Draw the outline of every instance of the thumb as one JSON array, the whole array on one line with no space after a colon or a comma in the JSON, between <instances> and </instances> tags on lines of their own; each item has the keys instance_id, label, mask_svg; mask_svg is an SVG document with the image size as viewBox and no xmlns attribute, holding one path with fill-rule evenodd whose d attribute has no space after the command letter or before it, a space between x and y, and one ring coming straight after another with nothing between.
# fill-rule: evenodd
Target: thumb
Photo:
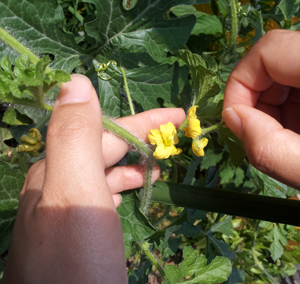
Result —
<instances>
[{"instance_id":1,"label":"thumb","mask_svg":"<svg viewBox=\"0 0 300 284\"><path fill-rule=\"evenodd\" d=\"M102 122L101 111L97 95L89 79L85 76L76 74L71 76L71 81L64 84L55 103L52 115L49 124L46 141L46 163L45 180L43 190L44 195L48 193L55 198L57 195L61 199L65 198L74 205L77 202L83 205L85 201L91 206L98 203L100 199L105 204L111 205L112 198L107 185L104 172L105 169L102 157Z\"/></svg>"},{"instance_id":2,"label":"thumb","mask_svg":"<svg viewBox=\"0 0 300 284\"><path fill-rule=\"evenodd\" d=\"M251 164L256 168L266 174L286 184L299 189L300 187L300 180L299 176L300 170L300 136L286 128L285 130L279 122L267 114L249 106L241 105L233 105L229 108L226 108L222 113L225 123L242 142Z\"/></svg>"}]
</instances>

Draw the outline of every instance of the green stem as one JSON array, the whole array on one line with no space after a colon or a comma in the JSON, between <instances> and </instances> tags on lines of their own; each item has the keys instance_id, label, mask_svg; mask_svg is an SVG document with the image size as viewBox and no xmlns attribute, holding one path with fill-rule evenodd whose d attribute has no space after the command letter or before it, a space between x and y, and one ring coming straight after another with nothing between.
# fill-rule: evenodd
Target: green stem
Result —
<instances>
[{"instance_id":1,"label":"green stem","mask_svg":"<svg viewBox=\"0 0 300 284\"><path fill-rule=\"evenodd\" d=\"M43 127L49 120L51 116L52 113L51 112L47 114L36 124L35 128L39 130L40 131Z\"/></svg>"},{"instance_id":2,"label":"green stem","mask_svg":"<svg viewBox=\"0 0 300 284\"><path fill-rule=\"evenodd\" d=\"M134 262L131 267L127 270L127 274L130 274L131 271L133 271L136 265L138 260L140 257L140 249L138 245L136 245L136 253Z\"/></svg>"},{"instance_id":3,"label":"green stem","mask_svg":"<svg viewBox=\"0 0 300 284\"><path fill-rule=\"evenodd\" d=\"M25 46L19 41L2 28L0 26L0 39L5 43L22 55L24 54L29 55L30 60L33 64L37 64L40 59L38 56L37 56L32 52ZM52 68L48 67L46 69L46 73L50 72Z\"/></svg>"},{"instance_id":4,"label":"green stem","mask_svg":"<svg viewBox=\"0 0 300 284\"><path fill-rule=\"evenodd\" d=\"M238 27L237 14L236 4L236 0L229 0L230 11L231 21L231 25L230 38L229 47L235 47L237 39L237 31Z\"/></svg>"},{"instance_id":5,"label":"green stem","mask_svg":"<svg viewBox=\"0 0 300 284\"><path fill-rule=\"evenodd\" d=\"M105 117L102 117L103 127L108 131L121 138L138 150L142 155L148 158L152 158L152 152L148 147L146 144L141 141L136 137L124 129Z\"/></svg>"},{"instance_id":6,"label":"green stem","mask_svg":"<svg viewBox=\"0 0 300 284\"><path fill-rule=\"evenodd\" d=\"M122 58L120 54L120 50L119 48L118 53L120 60L120 65L119 70L120 68L123 77L125 89L129 105L131 113L131 115L134 115L135 113L131 97L130 92L129 90L126 76L125 71L122 67Z\"/></svg>"},{"instance_id":7,"label":"green stem","mask_svg":"<svg viewBox=\"0 0 300 284\"><path fill-rule=\"evenodd\" d=\"M202 135L215 130L224 125L225 123L226 122L221 122L218 124L214 125L207 128L203 128L202 131Z\"/></svg>"},{"instance_id":8,"label":"green stem","mask_svg":"<svg viewBox=\"0 0 300 284\"><path fill-rule=\"evenodd\" d=\"M149 249L149 243L145 241L141 243L140 242L140 246L143 250L146 255L154 265L160 273L163 278L165 278L165 273L163 269L159 264L158 262L152 254Z\"/></svg>"},{"instance_id":9,"label":"green stem","mask_svg":"<svg viewBox=\"0 0 300 284\"><path fill-rule=\"evenodd\" d=\"M135 113L132 101L130 94L130 92L128 86L127 80L124 69L120 66L119 69L121 70L123 77L125 89L129 105L131 113L131 115L134 115Z\"/></svg>"},{"instance_id":10,"label":"green stem","mask_svg":"<svg viewBox=\"0 0 300 284\"><path fill-rule=\"evenodd\" d=\"M151 201L152 189L152 175L153 165L149 158L147 160L144 166L145 168L144 174L145 178L143 190L142 189L141 196L140 210L145 216L147 213L147 212L149 205Z\"/></svg>"},{"instance_id":11,"label":"green stem","mask_svg":"<svg viewBox=\"0 0 300 284\"><path fill-rule=\"evenodd\" d=\"M18 162L20 166L21 172L26 176L28 172L29 168L27 163L25 155L21 154L20 156L19 154L18 161Z\"/></svg>"},{"instance_id":12,"label":"green stem","mask_svg":"<svg viewBox=\"0 0 300 284\"><path fill-rule=\"evenodd\" d=\"M186 127L188 123L187 120L187 116L181 125L177 130L178 134L179 137L180 135L180 134L184 127Z\"/></svg>"}]
</instances>

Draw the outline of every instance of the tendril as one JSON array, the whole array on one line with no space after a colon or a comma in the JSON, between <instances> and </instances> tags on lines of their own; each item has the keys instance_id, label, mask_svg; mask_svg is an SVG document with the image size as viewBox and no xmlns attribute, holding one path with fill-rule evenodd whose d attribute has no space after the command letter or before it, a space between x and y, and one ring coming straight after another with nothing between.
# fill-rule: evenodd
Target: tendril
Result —
<instances>
[{"instance_id":1,"label":"tendril","mask_svg":"<svg viewBox=\"0 0 300 284\"><path fill-rule=\"evenodd\" d=\"M98 69L96 69L97 74L101 79L106 81L110 80L115 77L116 72L115 70L113 76L109 77L108 78L103 76L105 71L107 70L110 64L112 64L116 66L117 66L117 65L116 61L112 60L111 60L107 63L101 63Z\"/></svg>"}]
</instances>

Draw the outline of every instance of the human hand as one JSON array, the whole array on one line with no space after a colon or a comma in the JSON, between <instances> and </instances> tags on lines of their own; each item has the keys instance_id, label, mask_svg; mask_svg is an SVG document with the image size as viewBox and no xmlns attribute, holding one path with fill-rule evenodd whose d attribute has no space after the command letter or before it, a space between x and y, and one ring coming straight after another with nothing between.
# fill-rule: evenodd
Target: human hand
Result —
<instances>
[{"instance_id":1,"label":"human hand","mask_svg":"<svg viewBox=\"0 0 300 284\"><path fill-rule=\"evenodd\" d=\"M298 49L300 42L300 32L280 30L273 30L260 39L240 61L231 74L226 85L223 112L223 118L226 124L243 143L245 149L251 164L261 171L276 179L296 188L300 189L300 135L300 89L300 55Z\"/></svg>"},{"instance_id":2,"label":"human hand","mask_svg":"<svg viewBox=\"0 0 300 284\"><path fill-rule=\"evenodd\" d=\"M48 129L46 143L46 159L38 162L31 167L22 190L10 249L2 283L33 283L127 283L122 229L116 207L121 203L120 191L143 186L143 172L138 165L123 166L110 168L122 158L131 148L126 142L107 132L103 132L101 112L96 92L87 78L80 75L72 75L72 82L64 83L54 107ZM185 117L184 111L179 109L156 109L132 116L119 119L115 121L145 142L151 128L157 128L171 120L177 127L182 123ZM160 174L157 166L153 172L153 180L157 179Z\"/></svg>"}]
</instances>

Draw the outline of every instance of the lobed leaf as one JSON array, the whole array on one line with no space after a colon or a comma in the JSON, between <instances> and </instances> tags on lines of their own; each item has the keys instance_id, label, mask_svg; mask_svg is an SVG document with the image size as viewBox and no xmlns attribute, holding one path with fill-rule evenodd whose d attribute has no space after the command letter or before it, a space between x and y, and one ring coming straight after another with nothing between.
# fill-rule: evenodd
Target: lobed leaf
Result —
<instances>
[{"instance_id":1,"label":"lobed leaf","mask_svg":"<svg viewBox=\"0 0 300 284\"><path fill-rule=\"evenodd\" d=\"M10 168L10 167L7 163L0 161L0 254L7 250L10 243L13 227L17 211L19 200L19 193L21 192L23 185L25 181L25 177L21 173L20 171L16 171Z\"/></svg>"}]
</instances>

